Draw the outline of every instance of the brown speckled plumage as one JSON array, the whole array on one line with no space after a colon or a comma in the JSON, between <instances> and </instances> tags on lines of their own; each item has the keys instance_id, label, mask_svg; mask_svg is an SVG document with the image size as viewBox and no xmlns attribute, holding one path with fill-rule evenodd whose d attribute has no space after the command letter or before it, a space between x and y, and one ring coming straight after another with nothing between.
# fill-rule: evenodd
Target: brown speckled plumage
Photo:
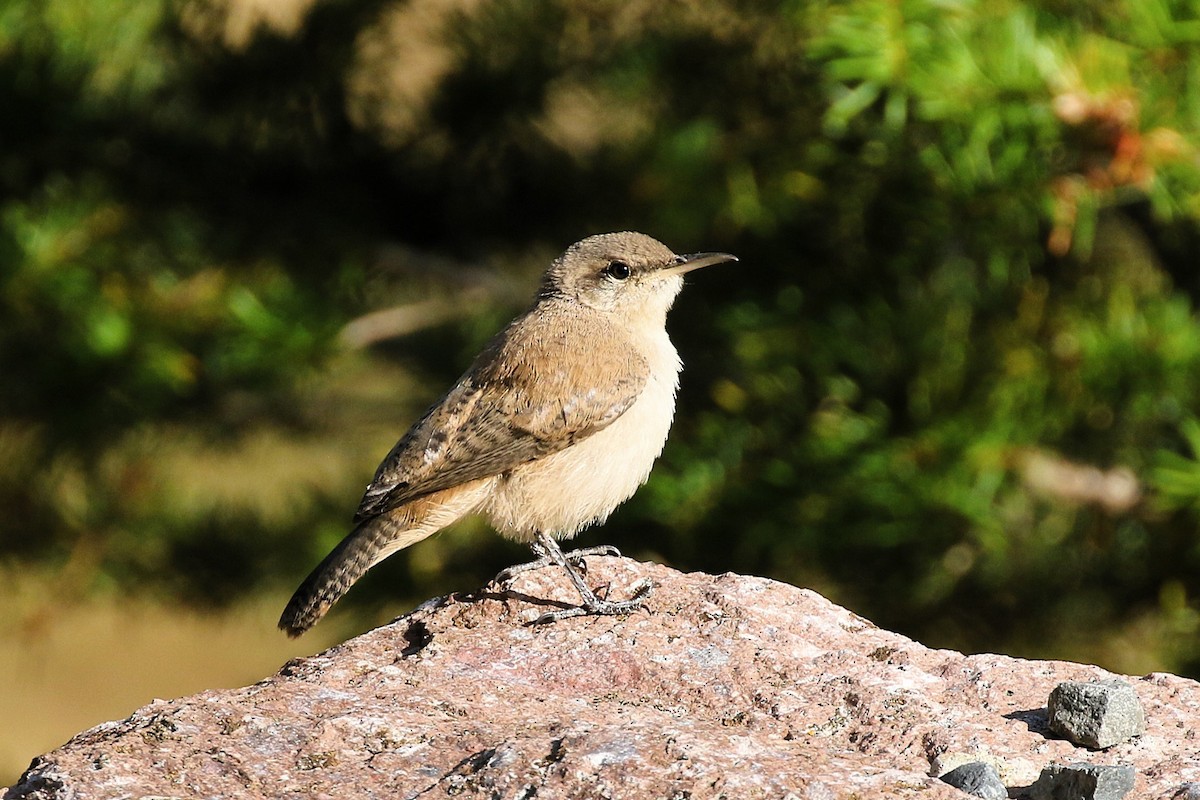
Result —
<instances>
[{"instance_id":1,"label":"brown speckled plumage","mask_svg":"<svg viewBox=\"0 0 1200 800\"><path fill-rule=\"evenodd\" d=\"M414 425L381 463L356 512L357 528L317 567L296 592L280 619L280 627L295 636L310 628L370 566L472 512L483 512L504 536L536 543L544 534L563 539L604 518L643 483L664 444L671 421L680 362L665 332L665 316L681 286L684 271L734 258L720 253L681 258L647 235L627 232L590 237L572 246L548 268L534 305L492 340L454 387Z\"/></svg>"}]
</instances>

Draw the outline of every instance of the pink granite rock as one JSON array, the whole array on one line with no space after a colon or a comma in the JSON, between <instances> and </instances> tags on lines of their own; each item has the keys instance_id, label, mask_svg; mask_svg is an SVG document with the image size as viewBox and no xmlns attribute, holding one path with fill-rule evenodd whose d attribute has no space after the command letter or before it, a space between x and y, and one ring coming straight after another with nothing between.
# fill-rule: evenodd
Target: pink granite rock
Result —
<instances>
[{"instance_id":1,"label":"pink granite rock","mask_svg":"<svg viewBox=\"0 0 1200 800\"><path fill-rule=\"evenodd\" d=\"M1131 764L1137 772L1133 797L1169 797L1187 781L1200 781L1200 683L1164 674L1129 679L1145 708L1145 734L1098 754L1048 736L1045 705L1050 691L1061 681L1112 678L1099 667L932 650L876 626L810 591L751 576L682 574L665 567L614 558L590 558L589 579L595 586L611 582L615 594L645 577L657 584L646 611L623 618L578 618L540 627L525 624L550 607L538 597L570 602L572 591L561 573L550 568L518 576L511 598L487 593L435 599L396 621L319 655L287 663L278 675L248 687L153 703L127 718L86 731L36 761L4 798L267 797L666 798L965 798L964 794L933 777L969 760L993 763L1009 788L1029 787L1049 763Z\"/></svg>"}]
</instances>

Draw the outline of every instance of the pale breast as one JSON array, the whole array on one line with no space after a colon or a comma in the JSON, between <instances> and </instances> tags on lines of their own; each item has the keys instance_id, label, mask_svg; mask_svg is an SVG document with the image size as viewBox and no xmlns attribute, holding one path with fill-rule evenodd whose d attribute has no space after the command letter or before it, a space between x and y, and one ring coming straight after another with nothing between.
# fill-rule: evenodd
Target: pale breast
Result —
<instances>
[{"instance_id":1,"label":"pale breast","mask_svg":"<svg viewBox=\"0 0 1200 800\"><path fill-rule=\"evenodd\" d=\"M602 521L646 480L655 461L662 452L673 417L680 362L677 353L664 331L658 330L641 339L650 368L650 378L635 403L607 428L557 453L521 467L499 479L483 511L500 532L517 540L528 541L537 530L563 538L572 536L591 523Z\"/></svg>"}]
</instances>

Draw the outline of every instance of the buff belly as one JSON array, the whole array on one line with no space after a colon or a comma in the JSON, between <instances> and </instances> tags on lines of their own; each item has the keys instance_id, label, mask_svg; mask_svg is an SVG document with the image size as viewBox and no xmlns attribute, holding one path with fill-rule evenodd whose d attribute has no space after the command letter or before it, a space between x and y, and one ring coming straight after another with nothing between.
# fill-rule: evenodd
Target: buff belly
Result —
<instances>
[{"instance_id":1,"label":"buff belly","mask_svg":"<svg viewBox=\"0 0 1200 800\"><path fill-rule=\"evenodd\" d=\"M646 480L656 459L662 452L673 417L679 366L678 356L663 333L660 346L652 349L650 378L634 405L605 429L557 453L518 468L496 479L490 498L481 509L501 534L520 541L530 541L538 530L560 538L570 538L589 525L604 520L621 503L630 497Z\"/></svg>"}]
</instances>

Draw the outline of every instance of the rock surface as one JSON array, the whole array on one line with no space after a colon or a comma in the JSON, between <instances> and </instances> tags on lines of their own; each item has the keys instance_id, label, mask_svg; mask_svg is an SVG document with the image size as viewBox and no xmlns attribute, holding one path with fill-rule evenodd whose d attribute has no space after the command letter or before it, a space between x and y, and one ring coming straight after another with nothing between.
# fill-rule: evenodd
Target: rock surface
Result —
<instances>
[{"instance_id":1,"label":"rock surface","mask_svg":"<svg viewBox=\"0 0 1200 800\"><path fill-rule=\"evenodd\" d=\"M623 618L578 618L540 627L523 624L559 602L572 600L569 584L556 569L520 574L509 597L491 593L433 599L403 618L316 656L288 663L278 675L248 687L152 703L125 719L86 731L36 761L4 798L228 797L537 798L763 798L823 800L856 797L944 799L967 797L935 777L950 762L988 761L1021 797L1050 763L1132 764L1136 771L1134 797L1169 797L1188 781L1200 781L1200 683L1164 674L1129 679L1145 706L1146 733L1098 754L1048 736L1046 697L1060 681L1113 678L1099 667L932 650L876 626L809 591L760 578L679 573L661 566L614 558L589 558L590 583L612 585L614 596L644 577L658 586L645 611Z\"/></svg>"}]
</instances>

